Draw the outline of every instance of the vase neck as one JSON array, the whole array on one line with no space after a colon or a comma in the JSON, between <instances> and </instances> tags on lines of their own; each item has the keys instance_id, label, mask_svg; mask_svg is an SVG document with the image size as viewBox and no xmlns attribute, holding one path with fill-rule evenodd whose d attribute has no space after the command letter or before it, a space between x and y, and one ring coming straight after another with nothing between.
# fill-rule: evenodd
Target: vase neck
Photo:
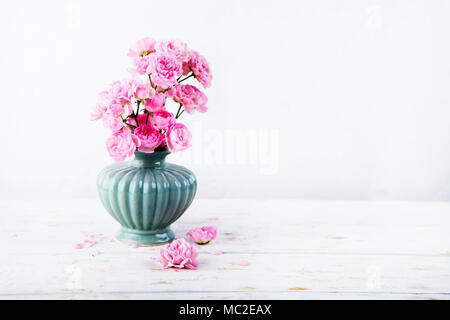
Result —
<instances>
[{"instance_id":1,"label":"vase neck","mask_svg":"<svg viewBox=\"0 0 450 320\"><path fill-rule=\"evenodd\" d=\"M165 157L171 153L167 151L149 153L145 153L136 151L135 154L135 158L132 162L132 165L139 167L147 167L164 168L165 166Z\"/></svg>"}]
</instances>

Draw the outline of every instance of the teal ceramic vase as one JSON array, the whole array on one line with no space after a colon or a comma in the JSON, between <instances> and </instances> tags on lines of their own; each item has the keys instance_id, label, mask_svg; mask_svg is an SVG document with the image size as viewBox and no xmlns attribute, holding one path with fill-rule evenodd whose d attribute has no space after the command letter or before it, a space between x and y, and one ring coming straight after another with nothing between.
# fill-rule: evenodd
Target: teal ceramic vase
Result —
<instances>
[{"instance_id":1,"label":"teal ceramic vase","mask_svg":"<svg viewBox=\"0 0 450 320\"><path fill-rule=\"evenodd\" d=\"M195 175L187 168L177 165L166 163L165 158L171 153L167 152L141 153L136 151L134 160L111 165L103 169L97 177L97 185L100 198L104 206L114 219L121 224L122 227L116 238L124 243L143 245L162 244L170 241L175 237L169 226L185 212L192 202L196 193L197 183Z\"/></svg>"}]
</instances>

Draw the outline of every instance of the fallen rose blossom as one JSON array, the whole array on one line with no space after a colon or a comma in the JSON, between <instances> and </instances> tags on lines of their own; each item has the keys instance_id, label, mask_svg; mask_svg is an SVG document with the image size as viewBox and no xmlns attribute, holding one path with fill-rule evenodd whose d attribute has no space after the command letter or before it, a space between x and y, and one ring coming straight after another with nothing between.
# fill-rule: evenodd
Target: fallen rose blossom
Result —
<instances>
[{"instance_id":1,"label":"fallen rose blossom","mask_svg":"<svg viewBox=\"0 0 450 320\"><path fill-rule=\"evenodd\" d=\"M185 240L186 239L180 238L182 239L177 239L168 244L165 245L160 251L159 263L164 267L162 268L168 268L172 267L177 268L182 268L195 269L198 267L198 263L196 259L198 252L197 254L196 248Z\"/></svg>"},{"instance_id":2,"label":"fallen rose blossom","mask_svg":"<svg viewBox=\"0 0 450 320\"><path fill-rule=\"evenodd\" d=\"M217 228L214 226L210 226L208 227L204 226L204 227L192 229L187 234L188 237L198 244L206 244L208 243L216 237L217 232Z\"/></svg>"}]
</instances>

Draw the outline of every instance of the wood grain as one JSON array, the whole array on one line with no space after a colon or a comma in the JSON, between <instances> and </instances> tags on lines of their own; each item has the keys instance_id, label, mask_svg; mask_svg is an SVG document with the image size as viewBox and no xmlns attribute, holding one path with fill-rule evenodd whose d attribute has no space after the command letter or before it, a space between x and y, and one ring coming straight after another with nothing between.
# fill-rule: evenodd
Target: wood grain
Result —
<instances>
[{"instance_id":1,"label":"wood grain","mask_svg":"<svg viewBox=\"0 0 450 320\"><path fill-rule=\"evenodd\" d=\"M218 238L210 244L199 248L200 269L196 270L162 270L153 259L157 257L160 247L131 247L113 240L118 226L96 199L64 200L0 201L0 299L7 299L207 299L450 299L450 203L426 202L305 201L289 200L196 200L191 208L173 227L177 237L182 237L190 228L205 225L216 225L219 229ZM79 250L74 249L74 245L83 239L82 231L105 234L102 241L93 247ZM222 255L213 255L216 250L224 251ZM249 266L243 266L241 261L250 261Z\"/></svg>"}]
</instances>

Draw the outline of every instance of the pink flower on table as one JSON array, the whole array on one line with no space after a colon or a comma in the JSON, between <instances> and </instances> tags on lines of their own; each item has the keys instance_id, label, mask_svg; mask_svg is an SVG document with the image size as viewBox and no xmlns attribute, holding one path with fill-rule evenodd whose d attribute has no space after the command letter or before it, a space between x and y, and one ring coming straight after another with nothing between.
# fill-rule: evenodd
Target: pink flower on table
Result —
<instances>
[{"instance_id":1,"label":"pink flower on table","mask_svg":"<svg viewBox=\"0 0 450 320\"><path fill-rule=\"evenodd\" d=\"M210 87L212 78L212 76L209 65L205 58L196 51L190 51L190 57L189 61L183 64L183 75L187 75L192 71L196 79L206 88Z\"/></svg>"},{"instance_id":2,"label":"pink flower on table","mask_svg":"<svg viewBox=\"0 0 450 320\"><path fill-rule=\"evenodd\" d=\"M130 57L140 57L148 55L153 52L155 51L155 45L156 41L154 39L147 37L145 37L132 45L127 55Z\"/></svg>"},{"instance_id":3,"label":"pink flower on table","mask_svg":"<svg viewBox=\"0 0 450 320\"><path fill-rule=\"evenodd\" d=\"M217 228L214 226L208 226L210 227L203 226L205 227L197 228L193 229L188 232L187 235L190 238L195 242L199 244L206 244L208 243L216 237L217 232Z\"/></svg>"},{"instance_id":4,"label":"pink flower on table","mask_svg":"<svg viewBox=\"0 0 450 320\"><path fill-rule=\"evenodd\" d=\"M175 119L172 113L169 112L164 110L160 110L153 113L153 114L150 118L151 123L156 129L160 130L164 129L165 130L171 125L175 123Z\"/></svg>"},{"instance_id":5,"label":"pink flower on table","mask_svg":"<svg viewBox=\"0 0 450 320\"><path fill-rule=\"evenodd\" d=\"M190 147L190 142L192 137L191 134L185 125L181 123L175 123L169 127L166 133L166 139L168 150L173 153L178 151L182 151Z\"/></svg>"},{"instance_id":6,"label":"pink flower on table","mask_svg":"<svg viewBox=\"0 0 450 320\"><path fill-rule=\"evenodd\" d=\"M177 79L182 73L182 65L176 58L172 56L159 53L150 55L150 62L148 67L147 72L151 76L152 82L160 88L164 89L169 87L177 83Z\"/></svg>"},{"instance_id":7,"label":"pink flower on table","mask_svg":"<svg viewBox=\"0 0 450 320\"><path fill-rule=\"evenodd\" d=\"M128 157L133 160L134 154L137 146L138 148L141 144L139 139L136 135L132 134L130 130L125 127L123 130L115 132L108 138L106 143L108 152L115 161L120 162L124 160Z\"/></svg>"},{"instance_id":8,"label":"pink flower on table","mask_svg":"<svg viewBox=\"0 0 450 320\"><path fill-rule=\"evenodd\" d=\"M180 84L170 89L166 94L171 97L175 102L182 104L186 112L190 114L194 113L194 110L203 113L207 111L207 107L206 105L208 101L206 95L194 86L186 84Z\"/></svg>"},{"instance_id":9,"label":"pink flower on table","mask_svg":"<svg viewBox=\"0 0 450 320\"><path fill-rule=\"evenodd\" d=\"M156 92L156 93L153 98L146 101L145 104L145 108L150 112L155 112L160 110L164 110L164 105L166 100L166 96L162 93Z\"/></svg>"},{"instance_id":10,"label":"pink flower on table","mask_svg":"<svg viewBox=\"0 0 450 320\"><path fill-rule=\"evenodd\" d=\"M138 151L146 153L150 153L154 152L154 149L158 147L162 143L160 142L164 139L164 135L162 134L156 129L152 125L146 124L142 124L140 123L138 127L134 131L135 135L140 139L141 144L138 149Z\"/></svg>"},{"instance_id":11,"label":"pink flower on table","mask_svg":"<svg viewBox=\"0 0 450 320\"><path fill-rule=\"evenodd\" d=\"M159 261L164 268L168 268L172 267L177 268L183 268L195 269L199 266L196 258L198 254L195 247L186 241L185 239L181 238L182 239L177 239L166 245L160 250L160 254Z\"/></svg>"},{"instance_id":12,"label":"pink flower on table","mask_svg":"<svg viewBox=\"0 0 450 320\"><path fill-rule=\"evenodd\" d=\"M158 52L175 57L177 59L182 63L188 61L190 56L189 54L189 50L186 43L177 40L169 39L165 39L167 40L162 40L157 42L155 46L156 53L157 52Z\"/></svg>"}]
</instances>

